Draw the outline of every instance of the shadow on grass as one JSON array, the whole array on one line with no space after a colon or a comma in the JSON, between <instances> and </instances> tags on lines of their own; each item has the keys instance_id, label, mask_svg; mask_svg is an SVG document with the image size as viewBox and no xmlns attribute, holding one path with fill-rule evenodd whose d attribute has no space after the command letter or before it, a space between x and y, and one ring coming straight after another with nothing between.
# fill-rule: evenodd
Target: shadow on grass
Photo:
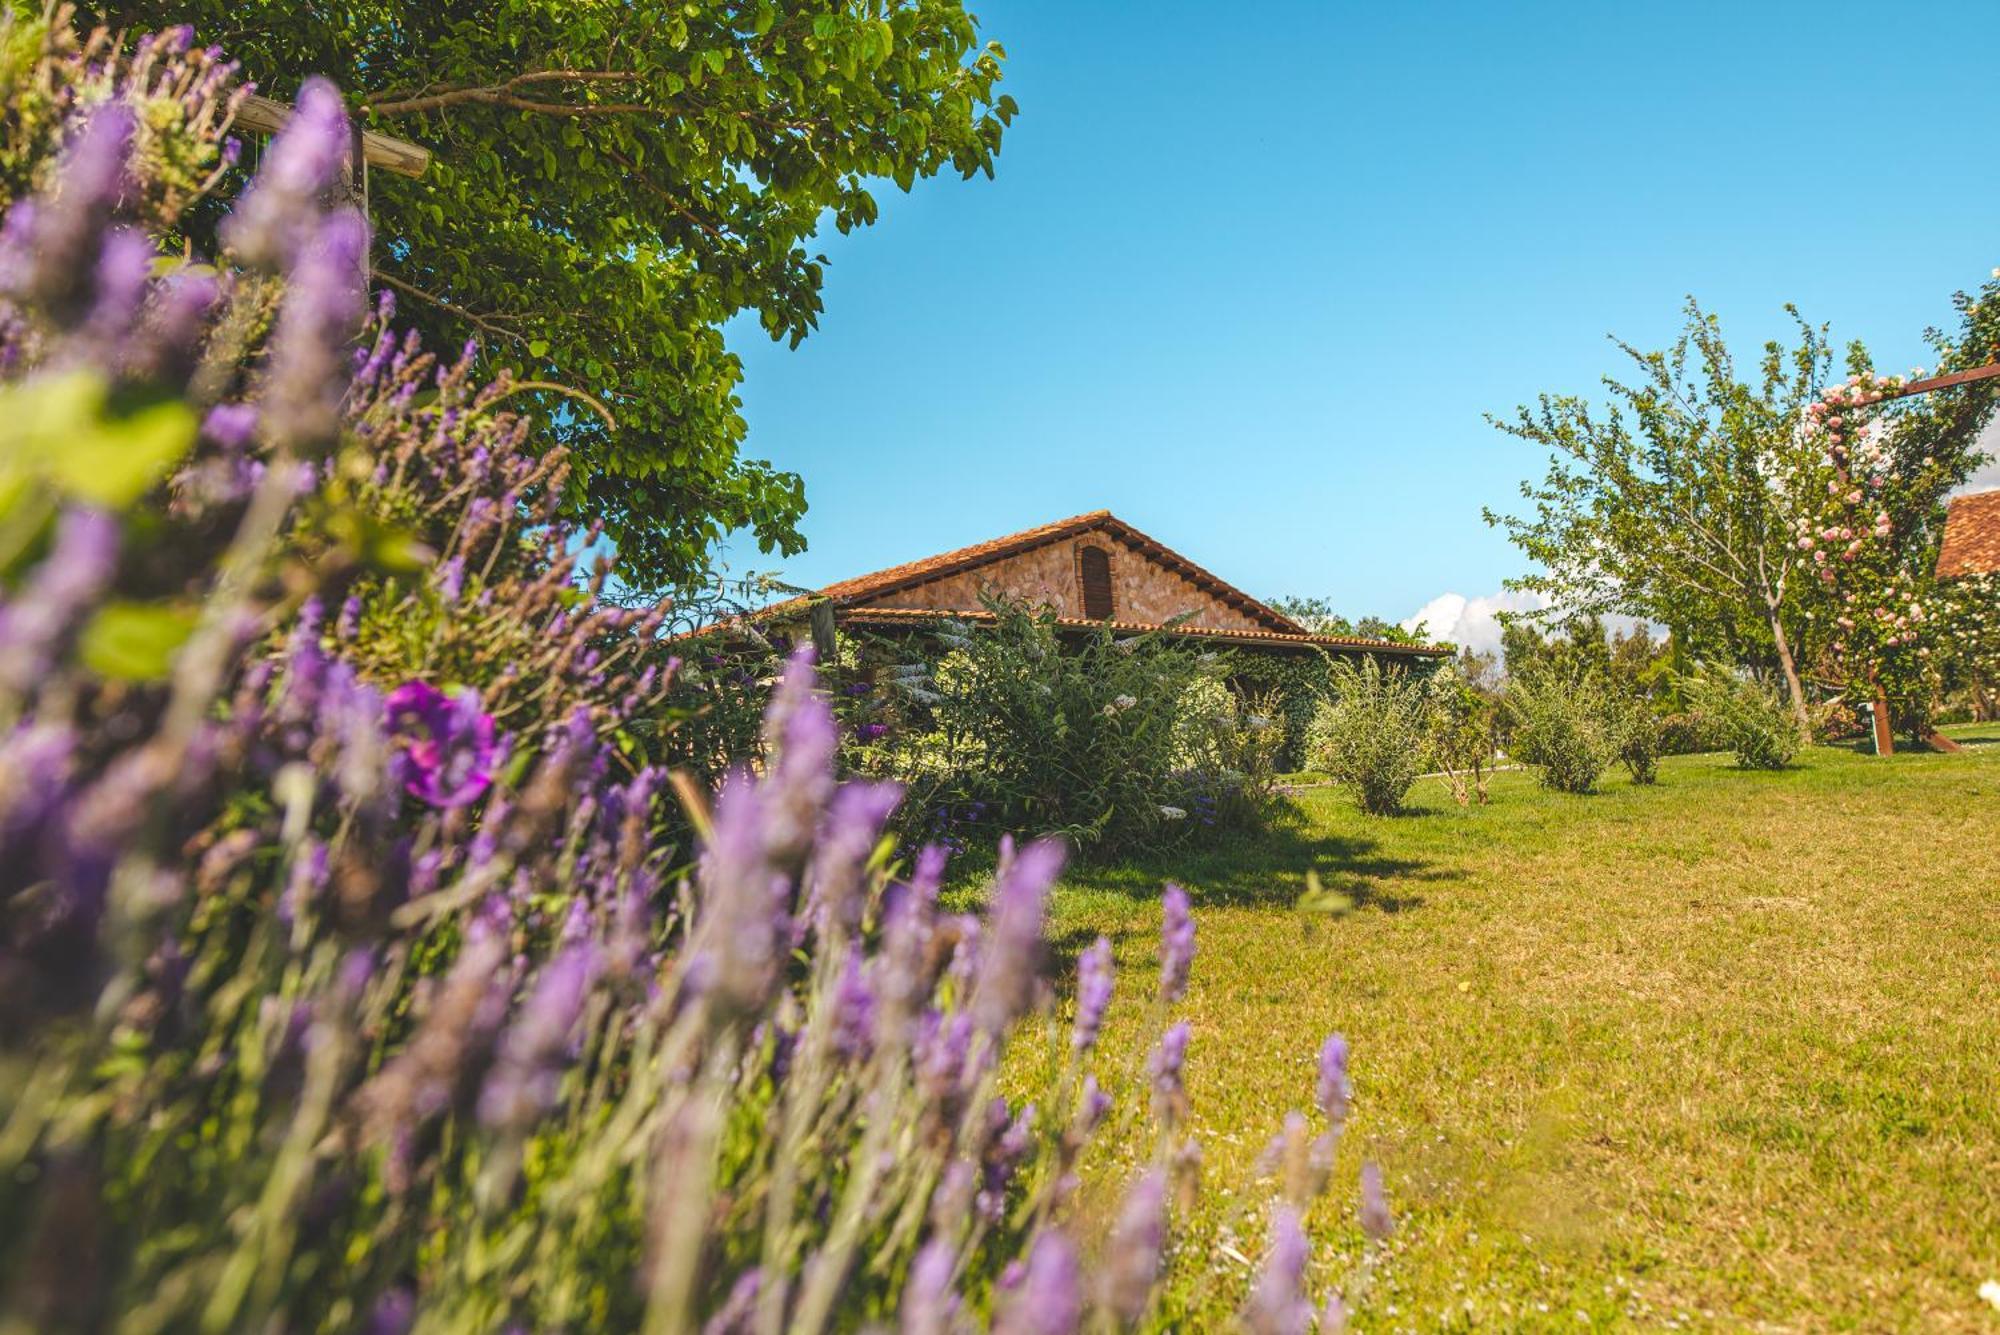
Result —
<instances>
[{"instance_id":1,"label":"shadow on grass","mask_svg":"<svg viewBox=\"0 0 2000 1335\"><path fill-rule=\"evenodd\" d=\"M1316 873L1323 890L1342 896L1349 911L1403 912L1423 905L1417 886L1462 879L1465 871L1416 857L1386 852L1375 837L1315 828L1305 813L1294 806L1282 812L1269 830L1253 834L1233 834L1159 850L1133 853L1108 863L1083 861L1064 879L1078 888L1152 898L1168 880L1185 886L1197 907L1289 907L1306 891L1308 872ZM1411 810L1395 821L1425 821L1428 813Z\"/></svg>"}]
</instances>

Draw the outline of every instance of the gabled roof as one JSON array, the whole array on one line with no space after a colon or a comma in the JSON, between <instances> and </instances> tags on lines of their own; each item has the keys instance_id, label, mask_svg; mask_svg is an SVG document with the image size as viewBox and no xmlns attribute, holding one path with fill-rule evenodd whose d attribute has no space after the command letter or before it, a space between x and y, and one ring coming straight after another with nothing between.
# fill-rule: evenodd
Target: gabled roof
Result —
<instances>
[{"instance_id":1,"label":"gabled roof","mask_svg":"<svg viewBox=\"0 0 2000 1335\"><path fill-rule=\"evenodd\" d=\"M1087 533L1100 533L1176 574L1259 625L1262 629L1225 629L1184 624L1172 627L1170 633L1223 643L1295 650L1309 648L1359 650L1428 657L1445 655L1446 649L1366 638L1317 634L1113 516L1108 510L1098 510L829 585L814 593L778 602L751 615L758 622L799 614L815 603L832 603L842 624L906 630L951 620L979 622L992 620L991 614L977 609L940 609L872 606L872 601ZM1078 630L1108 626L1117 633L1141 633L1164 629L1156 624L1118 620L1107 622L1059 616L1058 625Z\"/></svg>"},{"instance_id":2,"label":"gabled roof","mask_svg":"<svg viewBox=\"0 0 2000 1335\"><path fill-rule=\"evenodd\" d=\"M1168 628L1153 624L1115 620L1105 621L1060 616L1054 619L1061 629L1082 631L1108 628L1115 633L1140 634L1164 630L1175 636L1209 640L1220 643L1290 649L1312 648L1358 650L1426 657L1444 656L1450 651L1436 646L1302 632L1294 633L1181 625ZM987 624L997 620L990 611L948 611L927 609L861 607L844 612L839 620L845 625L887 629L936 625L952 621Z\"/></svg>"},{"instance_id":3,"label":"gabled roof","mask_svg":"<svg viewBox=\"0 0 2000 1335\"><path fill-rule=\"evenodd\" d=\"M1936 572L1938 578L2000 572L2000 488L1958 496L1950 502Z\"/></svg>"},{"instance_id":4,"label":"gabled roof","mask_svg":"<svg viewBox=\"0 0 2000 1335\"><path fill-rule=\"evenodd\" d=\"M1149 558L1275 633L1305 636L1306 628L1113 516L1108 510L1099 510L826 586L816 595L847 608L1089 532L1098 532Z\"/></svg>"}]
</instances>

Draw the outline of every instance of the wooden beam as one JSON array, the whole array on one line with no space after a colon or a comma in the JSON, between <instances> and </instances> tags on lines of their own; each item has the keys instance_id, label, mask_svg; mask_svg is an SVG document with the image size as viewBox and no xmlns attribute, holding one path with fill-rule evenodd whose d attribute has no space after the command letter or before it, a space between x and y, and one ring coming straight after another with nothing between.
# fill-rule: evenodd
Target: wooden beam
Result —
<instances>
[{"instance_id":1,"label":"wooden beam","mask_svg":"<svg viewBox=\"0 0 2000 1335\"><path fill-rule=\"evenodd\" d=\"M364 159L369 166L410 178L422 177L430 164L431 152L423 147L371 131L363 131L361 138ZM252 93L245 99L236 116L237 122L254 133L272 135L278 132L290 118L293 108L287 104Z\"/></svg>"},{"instance_id":2,"label":"wooden beam","mask_svg":"<svg viewBox=\"0 0 2000 1335\"><path fill-rule=\"evenodd\" d=\"M1959 372L1908 383L1898 390L1884 395L1885 400L1912 396L2000 376L2000 362Z\"/></svg>"}]
</instances>

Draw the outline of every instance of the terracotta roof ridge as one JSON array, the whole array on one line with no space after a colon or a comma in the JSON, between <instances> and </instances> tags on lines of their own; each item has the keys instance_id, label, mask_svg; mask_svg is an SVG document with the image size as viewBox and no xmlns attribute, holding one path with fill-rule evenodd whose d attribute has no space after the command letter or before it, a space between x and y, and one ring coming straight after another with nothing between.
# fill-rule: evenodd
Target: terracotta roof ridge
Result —
<instances>
[{"instance_id":1,"label":"terracotta roof ridge","mask_svg":"<svg viewBox=\"0 0 2000 1335\"><path fill-rule=\"evenodd\" d=\"M1108 621L1081 617L1057 615L1055 624L1082 629L1108 627L1115 631L1133 633L1163 632L1192 637L1317 645L1440 657L1450 652L1441 646L1361 637L1329 635L1306 631L1292 632L1129 621L1116 618ZM844 611L841 619L853 621L995 621L994 613L983 609L944 609L858 606Z\"/></svg>"}]
</instances>

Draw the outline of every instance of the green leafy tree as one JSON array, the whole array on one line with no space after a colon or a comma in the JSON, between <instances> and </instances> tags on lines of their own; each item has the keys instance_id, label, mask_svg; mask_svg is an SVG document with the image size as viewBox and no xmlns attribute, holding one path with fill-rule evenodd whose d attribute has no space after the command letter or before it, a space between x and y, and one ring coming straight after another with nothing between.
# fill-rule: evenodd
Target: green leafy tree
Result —
<instances>
[{"instance_id":1,"label":"green leafy tree","mask_svg":"<svg viewBox=\"0 0 2000 1335\"><path fill-rule=\"evenodd\" d=\"M1806 701L1801 674L1800 558L1790 522L1796 508L1778 480L1796 476L1805 450L1803 420L1833 362L1825 330L1800 322L1796 345L1765 344L1755 385L1742 382L1716 320L1689 301L1683 335L1666 351L1644 352L1620 342L1639 372L1631 383L1605 378L1612 405L1601 411L1582 397L1546 395L1496 427L1553 453L1547 477L1521 486L1533 512L1526 516L1485 515L1543 569L1508 586L1545 595L1557 606L1579 613L1624 612L1666 625L1675 641L1726 653L1732 661L1777 668L1796 716L1805 719Z\"/></svg>"},{"instance_id":2,"label":"green leafy tree","mask_svg":"<svg viewBox=\"0 0 2000 1335\"><path fill-rule=\"evenodd\" d=\"M797 343L817 324L825 260L808 246L824 222L844 232L876 220L875 182L903 187L942 171L989 174L1015 104L997 91L1003 51L980 38L961 0L452 0L305 5L268 0L107 0L85 19L149 29L183 21L238 60L266 95L289 100L312 73L334 77L364 127L426 146L435 156L420 180L370 173L376 280L402 294L402 315L438 347L477 335L492 363L591 395L592 406L546 392L556 430L576 462L571 509L606 522L627 582L652 588L689 580L721 534L747 528L765 551L796 552L805 500L799 477L740 456L739 361L724 344L723 324L749 311L772 337Z\"/></svg>"},{"instance_id":3,"label":"green leafy tree","mask_svg":"<svg viewBox=\"0 0 2000 1335\"><path fill-rule=\"evenodd\" d=\"M1321 596L1283 596L1268 601L1271 607L1317 634L1363 638L1401 644L1423 643L1420 637L1385 619L1372 615L1353 620L1335 611L1331 599Z\"/></svg>"}]
</instances>

